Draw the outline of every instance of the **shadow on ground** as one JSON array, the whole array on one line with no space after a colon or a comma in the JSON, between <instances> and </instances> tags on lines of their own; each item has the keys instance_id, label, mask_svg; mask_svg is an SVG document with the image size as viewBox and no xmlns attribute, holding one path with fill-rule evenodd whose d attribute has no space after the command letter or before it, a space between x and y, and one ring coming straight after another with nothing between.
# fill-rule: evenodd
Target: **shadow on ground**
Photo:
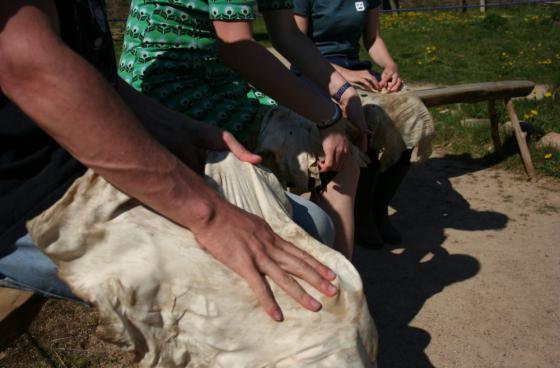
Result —
<instances>
[{"instance_id":1,"label":"shadow on ground","mask_svg":"<svg viewBox=\"0 0 560 368\"><path fill-rule=\"evenodd\" d=\"M482 161L467 160L462 156L447 156L440 158L432 158L425 164L411 169L392 204L397 211L392 217L392 221L403 232L403 244L396 246L390 246L380 250L356 249L354 262L362 276L370 310L376 322L379 334L379 367L434 367L425 351L431 340L430 332L409 325L428 299L450 285L473 277L480 271L480 263L473 257L463 254L451 254L442 246L446 238L445 229L457 229L475 231L505 228L509 218L502 213L477 211L470 208L469 204L452 186L449 179L486 168Z\"/></svg>"}]
</instances>

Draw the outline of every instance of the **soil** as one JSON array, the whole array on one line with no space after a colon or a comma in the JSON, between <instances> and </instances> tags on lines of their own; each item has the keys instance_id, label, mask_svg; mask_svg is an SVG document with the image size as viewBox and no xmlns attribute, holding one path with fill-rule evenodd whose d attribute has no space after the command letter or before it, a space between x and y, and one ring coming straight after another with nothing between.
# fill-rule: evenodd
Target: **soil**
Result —
<instances>
[{"instance_id":1,"label":"soil","mask_svg":"<svg viewBox=\"0 0 560 368\"><path fill-rule=\"evenodd\" d=\"M354 262L362 275L371 311L379 330L380 342L379 367L556 367L560 359L560 232L560 182L543 178L536 183L529 183L522 174L485 167L483 163L460 156L436 155L423 165L412 168L394 201L393 223L402 231L404 239L401 245L375 250L357 249ZM131 356L103 343L94 336L97 315L94 309L76 303L49 300L27 332L11 345L0 352L0 367L133 367Z\"/></svg>"}]
</instances>

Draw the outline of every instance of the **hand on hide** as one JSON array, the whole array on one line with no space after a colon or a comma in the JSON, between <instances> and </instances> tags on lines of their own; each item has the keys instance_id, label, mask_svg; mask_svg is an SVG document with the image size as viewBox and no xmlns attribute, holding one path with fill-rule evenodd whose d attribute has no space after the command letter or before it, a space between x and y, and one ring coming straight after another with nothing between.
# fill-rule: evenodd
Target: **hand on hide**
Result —
<instances>
[{"instance_id":1,"label":"hand on hide","mask_svg":"<svg viewBox=\"0 0 560 368\"><path fill-rule=\"evenodd\" d=\"M267 276L306 309L318 312L321 308L321 304L306 292L292 276L300 278L327 296L334 296L337 292L337 288L330 282L337 277L332 271L305 252L279 237L264 220L224 201L215 210L208 222L198 228L190 228L200 246L229 268L245 279L256 296L262 307L271 318L277 321L283 321L283 314L275 299L265 276Z\"/></svg>"},{"instance_id":2,"label":"hand on hide","mask_svg":"<svg viewBox=\"0 0 560 368\"><path fill-rule=\"evenodd\" d=\"M338 70L346 80L352 84L357 85L367 91L378 91L382 88L379 82L374 75L373 75L367 70L353 70L342 68L338 68Z\"/></svg>"},{"instance_id":3,"label":"hand on hide","mask_svg":"<svg viewBox=\"0 0 560 368\"><path fill-rule=\"evenodd\" d=\"M385 88L389 92L395 92L399 91L402 87L402 81L399 74L397 64L390 64L385 67L381 76L381 80L379 84L382 89Z\"/></svg>"}]
</instances>

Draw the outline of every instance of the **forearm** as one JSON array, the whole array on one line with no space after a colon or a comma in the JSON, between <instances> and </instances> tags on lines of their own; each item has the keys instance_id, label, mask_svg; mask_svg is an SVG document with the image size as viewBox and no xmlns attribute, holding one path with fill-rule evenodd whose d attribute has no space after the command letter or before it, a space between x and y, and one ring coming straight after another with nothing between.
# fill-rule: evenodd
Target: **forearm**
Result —
<instances>
[{"instance_id":1,"label":"forearm","mask_svg":"<svg viewBox=\"0 0 560 368\"><path fill-rule=\"evenodd\" d=\"M391 56L389 51L383 39L378 36L375 40L370 48L369 47L368 53L376 65L383 69L389 65L396 65L396 64Z\"/></svg>"},{"instance_id":2,"label":"forearm","mask_svg":"<svg viewBox=\"0 0 560 368\"><path fill-rule=\"evenodd\" d=\"M258 89L277 100L280 104L286 106L309 119L319 124L329 119L333 111L332 103L312 89L303 81L295 76L275 57L262 46L253 40L247 40L233 43L221 43L219 50L221 60L228 65Z\"/></svg>"},{"instance_id":3,"label":"forearm","mask_svg":"<svg viewBox=\"0 0 560 368\"><path fill-rule=\"evenodd\" d=\"M282 11L276 11L271 14L264 13L264 16L274 47L307 77L324 90L328 91L329 95L334 96L339 89L346 81L344 77L338 72L338 67L327 62L310 39L298 29L294 21L291 12L288 14L281 14ZM289 20L283 20L285 16Z\"/></svg>"},{"instance_id":4,"label":"forearm","mask_svg":"<svg viewBox=\"0 0 560 368\"><path fill-rule=\"evenodd\" d=\"M117 187L169 218L187 227L195 226L209 216L218 197L199 177L153 139L141 126L138 120L98 72L81 58L70 50L55 37L50 37L43 33L32 34L24 48L5 52L0 57L0 85L4 93L41 127L80 161L100 174ZM0 36L10 38L6 33L10 30L5 28Z\"/></svg>"}]
</instances>

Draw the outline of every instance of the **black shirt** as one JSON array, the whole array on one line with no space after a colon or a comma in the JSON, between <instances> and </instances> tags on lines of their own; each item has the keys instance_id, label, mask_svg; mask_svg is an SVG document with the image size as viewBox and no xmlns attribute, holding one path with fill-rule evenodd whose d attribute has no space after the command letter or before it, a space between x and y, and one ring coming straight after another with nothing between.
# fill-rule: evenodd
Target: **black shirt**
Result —
<instances>
[{"instance_id":1,"label":"black shirt","mask_svg":"<svg viewBox=\"0 0 560 368\"><path fill-rule=\"evenodd\" d=\"M25 222L45 210L60 198L77 177L85 171L84 167L71 156L12 103L0 94L0 247L8 245L26 233ZM74 50L95 66L115 86L117 78L115 58L111 36L106 17L104 0L57 0L62 39Z\"/></svg>"}]
</instances>

